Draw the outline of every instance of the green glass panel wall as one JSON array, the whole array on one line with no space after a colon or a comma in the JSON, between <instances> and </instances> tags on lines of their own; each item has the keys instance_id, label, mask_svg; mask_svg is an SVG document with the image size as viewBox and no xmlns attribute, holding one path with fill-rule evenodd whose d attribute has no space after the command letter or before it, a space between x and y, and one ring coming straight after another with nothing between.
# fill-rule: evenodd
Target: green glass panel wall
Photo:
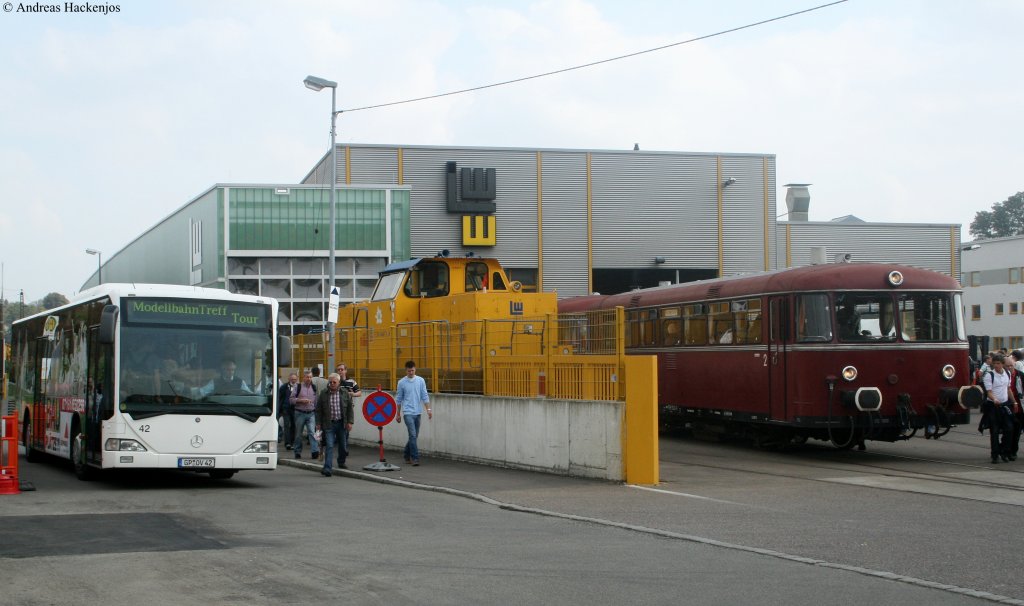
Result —
<instances>
[{"instance_id":1,"label":"green glass panel wall","mask_svg":"<svg viewBox=\"0 0 1024 606\"><path fill-rule=\"evenodd\" d=\"M229 229L232 250L329 250L330 189L290 189L289 194L281 195L268 188L230 188ZM386 189L338 189L337 194L337 222L335 250L383 251L386 247L385 214ZM409 192L405 190L392 190L392 245L395 252L401 251L404 259L409 249Z\"/></svg>"}]
</instances>

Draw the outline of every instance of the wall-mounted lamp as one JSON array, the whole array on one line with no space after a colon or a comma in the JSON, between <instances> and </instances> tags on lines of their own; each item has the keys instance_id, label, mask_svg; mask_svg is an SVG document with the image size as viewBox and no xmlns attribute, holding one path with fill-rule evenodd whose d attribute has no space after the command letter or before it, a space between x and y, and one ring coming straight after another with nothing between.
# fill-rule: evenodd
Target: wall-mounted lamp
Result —
<instances>
[{"instance_id":1,"label":"wall-mounted lamp","mask_svg":"<svg viewBox=\"0 0 1024 606\"><path fill-rule=\"evenodd\" d=\"M662 256L656 256L654 259L654 263L657 264L662 264L666 263L666 258Z\"/></svg>"},{"instance_id":2,"label":"wall-mounted lamp","mask_svg":"<svg viewBox=\"0 0 1024 606\"><path fill-rule=\"evenodd\" d=\"M973 244L971 245L964 246L960 249L963 251L967 251L976 250L982 247L978 244Z\"/></svg>"},{"instance_id":3,"label":"wall-mounted lamp","mask_svg":"<svg viewBox=\"0 0 1024 606\"><path fill-rule=\"evenodd\" d=\"M724 188L736 183L737 179L729 177L731 178L727 178L722 184L723 189Z\"/></svg>"}]
</instances>

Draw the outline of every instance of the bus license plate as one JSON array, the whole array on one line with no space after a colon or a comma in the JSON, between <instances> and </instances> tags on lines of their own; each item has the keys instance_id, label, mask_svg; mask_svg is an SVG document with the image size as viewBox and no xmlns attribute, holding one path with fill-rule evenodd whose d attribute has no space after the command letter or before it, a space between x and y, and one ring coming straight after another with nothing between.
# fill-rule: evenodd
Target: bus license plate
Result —
<instances>
[{"instance_id":1,"label":"bus license plate","mask_svg":"<svg viewBox=\"0 0 1024 606\"><path fill-rule=\"evenodd\" d=\"M215 467L215 459L211 457L207 458L187 457L179 457L178 462L178 468L210 468Z\"/></svg>"}]
</instances>

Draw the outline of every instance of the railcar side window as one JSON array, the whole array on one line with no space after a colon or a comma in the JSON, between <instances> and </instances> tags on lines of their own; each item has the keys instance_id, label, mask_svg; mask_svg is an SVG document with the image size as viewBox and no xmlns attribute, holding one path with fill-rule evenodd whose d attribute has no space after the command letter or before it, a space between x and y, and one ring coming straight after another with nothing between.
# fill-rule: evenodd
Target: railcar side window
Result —
<instances>
[{"instance_id":1,"label":"railcar side window","mask_svg":"<svg viewBox=\"0 0 1024 606\"><path fill-rule=\"evenodd\" d=\"M837 332L840 341L853 342L872 340L895 340L896 335L894 305L892 298L888 293L842 293L835 296Z\"/></svg>"},{"instance_id":2,"label":"railcar side window","mask_svg":"<svg viewBox=\"0 0 1024 606\"><path fill-rule=\"evenodd\" d=\"M709 313L710 325L710 343L730 344L735 342L735 332L733 318L733 314L730 309L729 302L709 303L710 315Z\"/></svg>"},{"instance_id":3,"label":"railcar side window","mask_svg":"<svg viewBox=\"0 0 1024 606\"><path fill-rule=\"evenodd\" d=\"M732 304L734 309L736 329L736 343L756 344L762 342L761 325L761 299L749 299L742 301L734 301Z\"/></svg>"},{"instance_id":4,"label":"railcar side window","mask_svg":"<svg viewBox=\"0 0 1024 606\"><path fill-rule=\"evenodd\" d=\"M828 296L824 294L810 294L801 296L797 299L796 320L797 340L804 342L828 342L832 341L831 313Z\"/></svg>"},{"instance_id":5,"label":"railcar side window","mask_svg":"<svg viewBox=\"0 0 1024 606\"><path fill-rule=\"evenodd\" d=\"M687 305L683 307L684 337L684 341L686 345L706 345L708 336L708 320L704 304L698 304Z\"/></svg>"},{"instance_id":6,"label":"railcar side window","mask_svg":"<svg viewBox=\"0 0 1024 606\"><path fill-rule=\"evenodd\" d=\"M661 345L666 346L676 346L680 345L682 341L680 311L679 307L669 307L660 310L659 314L661 318Z\"/></svg>"},{"instance_id":7,"label":"railcar side window","mask_svg":"<svg viewBox=\"0 0 1024 606\"><path fill-rule=\"evenodd\" d=\"M900 320L902 337L906 341L949 341L953 339L954 319L948 294L938 294L917 293L912 295L901 296L899 300Z\"/></svg>"},{"instance_id":8,"label":"railcar side window","mask_svg":"<svg viewBox=\"0 0 1024 606\"><path fill-rule=\"evenodd\" d=\"M627 347L638 347L653 346L657 344L655 333L657 310L647 310L628 311L627 318Z\"/></svg>"}]
</instances>

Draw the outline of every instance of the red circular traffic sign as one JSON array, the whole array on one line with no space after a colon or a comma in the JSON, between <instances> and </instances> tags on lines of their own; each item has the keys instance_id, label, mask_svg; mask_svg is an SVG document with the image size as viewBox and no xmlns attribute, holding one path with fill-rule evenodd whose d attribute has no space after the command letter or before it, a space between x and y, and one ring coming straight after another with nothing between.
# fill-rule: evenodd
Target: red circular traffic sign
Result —
<instances>
[{"instance_id":1,"label":"red circular traffic sign","mask_svg":"<svg viewBox=\"0 0 1024 606\"><path fill-rule=\"evenodd\" d=\"M387 426L397 415L397 405L393 397L389 394L383 391L378 390L365 397L362 406L362 412L365 419L372 425L379 427Z\"/></svg>"}]
</instances>

